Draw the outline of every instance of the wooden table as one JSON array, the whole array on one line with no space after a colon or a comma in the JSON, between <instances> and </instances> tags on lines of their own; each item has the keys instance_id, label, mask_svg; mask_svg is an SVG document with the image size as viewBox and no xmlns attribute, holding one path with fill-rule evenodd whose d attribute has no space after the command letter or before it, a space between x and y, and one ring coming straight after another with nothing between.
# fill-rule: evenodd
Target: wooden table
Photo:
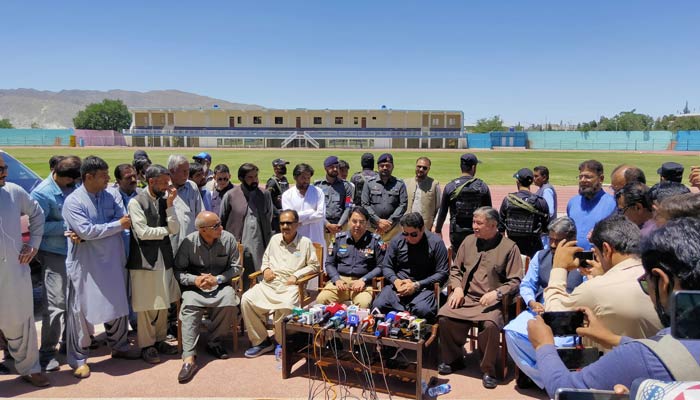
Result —
<instances>
[{"instance_id":1,"label":"wooden table","mask_svg":"<svg viewBox=\"0 0 700 400\"><path fill-rule=\"evenodd\" d=\"M283 325L282 334L282 378L286 379L290 376L292 366L298 361L304 359L313 367L334 367L339 364L344 368L349 370L362 371L367 370L352 355L348 349L350 341L350 335L347 328L340 331L326 331L318 334L322 327L301 324L291 321ZM407 351L415 355L416 362L410 362L406 368L387 368L385 358L383 370L387 377L395 377L403 381L415 382L415 392L409 393L391 390L392 394L419 399L428 398L427 394L423 394L423 383L432 386L437 379L437 359L438 355L437 340L437 334L438 324L428 326L426 335L418 341L402 339L394 339L386 337L379 338L368 332L361 334L361 338L370 350L376 348L377 344ZM342 340L343 348L339 353L337 358L326 350L319 357L315 356L311 343L322 334L326 338L334 337ZM375 375L375 381L381 381L382 367L378 361L369 366L372 374ZM360 341L356 332L352 334L353 344ZM376 390L386 393L386 389L381 385L376 385ZM337 383L333 374L326 374L328 379ZM360 386L351 382L344 382L344 384Z\"/></svg>"}]
</instances>

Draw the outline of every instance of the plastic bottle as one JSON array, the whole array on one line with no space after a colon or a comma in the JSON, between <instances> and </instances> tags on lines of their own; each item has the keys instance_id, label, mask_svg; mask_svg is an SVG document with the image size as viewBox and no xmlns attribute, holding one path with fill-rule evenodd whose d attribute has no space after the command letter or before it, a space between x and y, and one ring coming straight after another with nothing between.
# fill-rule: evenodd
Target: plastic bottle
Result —
<instances>
[{"instance_id":1,"label":"plastic bottle","mask_svg":"<svg viewBox=\"0 0 700 400\"><path fill-rule=\"evenodd\" d=\"M281 360L282 362L282 346L279 344L278 344L275 349L275 359L277 363L276 369L280 370L282 369Z\"/></svg>"},{"instance_id":2,"label":"plastic bottle","mask_svg":"<svg viewBox=\"0 0 700 400\"><path fill-rule=\"evenodd\" d=\"M436 397L440 395L449 393L451 390L451 385L446 383L445 383L428 389L428 395L431 397Z\"/></svg>"}]
</instances>

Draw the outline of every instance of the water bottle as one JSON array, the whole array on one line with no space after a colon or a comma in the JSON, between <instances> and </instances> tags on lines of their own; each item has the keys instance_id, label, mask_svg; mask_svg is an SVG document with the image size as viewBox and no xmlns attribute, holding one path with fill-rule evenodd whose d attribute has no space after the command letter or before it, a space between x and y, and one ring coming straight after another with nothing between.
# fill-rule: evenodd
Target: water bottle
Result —
<instances>
[{"instance_id":1,"label":"water bottle","mask_svg":"<svg viewBox=\"0 0 700 400\"><path fill-rule=\"evenodd\" d=\"M281 362L282 356L282 346L279 344L278 344L275 349L275 359L277 363L276 369L279 370L283 369L282 368Z\"/></svg>"},{"instance_id":2,"label":"water bottle","mask_svg":"<svg viewBox=\"0 0 700 400\"><path fill-rule=\"evenodd\" d=\"M428 389L428 395L431 397L437 397L440 395L449 393L451 390L451 385L446 383Z\"/></svg>"}]
</instances>

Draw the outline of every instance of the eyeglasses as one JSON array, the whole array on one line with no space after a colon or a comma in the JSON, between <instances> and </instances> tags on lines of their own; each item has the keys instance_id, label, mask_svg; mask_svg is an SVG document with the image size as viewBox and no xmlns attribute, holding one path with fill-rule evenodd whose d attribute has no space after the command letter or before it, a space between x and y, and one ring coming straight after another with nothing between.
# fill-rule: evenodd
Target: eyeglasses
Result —
<instances>
[{"instance_id":1,"label":"eyeglasses","mask_svg":"<svg viewBox=\"0 0 700 400\"><path fill-rule=\"evenodd\" d=\"M9 170L9 166L0 166L0 174L2 174L8 171Z\"/></svg>"},{"instance_id":2,"label":"eyeglasses","mask_svg":"<svg viewBox=\"0 0 700 400\"><path fill-rule=\"evenodd\" d=\"M295 224L295 222L293 221L281 221L279 222L280 226L291 225Z\"/></svg>"},{"instance_id":3,"label":"eyeglasses","mask_svg":"<svg viewBox=\"0 0 700 400\"><path fill-rule=\"evenodd\" d=\"M417 167L416 165L416 169L427 170L430 168L427 166L422 166L418 165Z\"/></svg>"},{"instance_id":4,"label":"eyeglasses","mask_svg":"<svg viewBox=\"0 0 700 400\"><path fill-rule=\"evenodd\" d=\"M645 274L641 276L637 279L637 280L643 292L648 295L649 293L648 289L649 283L647 279L647 275Z\"/></svg>"},{"instance_id":5,"label":"eyeglasses","mask_svg":"<svg viewBox=\"0 0 700 400\"><path fill-rule=\"evenodd\" d=\"M577 176L578 180L583 180L590 181L595 179L599 176L593 175L584 175L582 174Z\"/></svg>"},{"instance_id":6,"label":"eyeglasses","mask_svg":"<svg viewBox=\"0 0 700 400\"><path fill-rule=\"evenodd\" d=\"M415 238L419 236L419 232L405 232L405 231L401 234L405 237L411 236L409 237Z\"/></svg>"},{"instance_id":7,"label":"eyeglasses","mask_svg":"<svg viewBox=\"0 0 700 400\"><path fill-rule=\"evenodd\" d=\"M220 177L220 178L215 179L220 182L229 181L229 178L224 177Z\"/></svg>"},{"instance_id":8,"label":"eyeglasses","mask_svg":"<svg viewBox=\"0 0 700 400\"><path fill-rule=\"evenodd\" d=\"M211 226L205 227L201 227L205 229L215 230L219 229L222 225L221 222L217 222L217 223Z\"/></svg>"}]
</instances>

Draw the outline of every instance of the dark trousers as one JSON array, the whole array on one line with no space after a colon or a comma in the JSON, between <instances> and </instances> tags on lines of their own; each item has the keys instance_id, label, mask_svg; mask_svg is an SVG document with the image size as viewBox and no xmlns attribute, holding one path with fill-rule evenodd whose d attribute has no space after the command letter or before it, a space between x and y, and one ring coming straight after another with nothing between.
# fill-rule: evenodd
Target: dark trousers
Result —
<instances>
[{"instance_id":1,"label":"dark trousers","mask_svg":"<svg viewBox=\"0 0 700 400\"><path fill-rule=\"evenodd\" d=\"M437 313L437 305L433 290L423 289L410 296L399 297L393 285L386 285L373 302L373 307L378 308L381 312L386 314L391 311L407 311L411 314L419 318L423 318L429 321L434 321Z\"/></svg>"},{"instance_id":2,"label":"dark trousers","mask_svg":"<svg viewBox=\"0 0 700 400\"><path fill-rule=\"evenodd\" d=\"M466 342L468 331L472 326L478 326L477 346L481 356L480 368L482 372L495 377L495 367L499 352L500 330L498 326L491 321L470 321L462 320L446 317L439 317L439 332L441 357L441 361L448 364L460 360L463 355L463 347Z\"/></svg>"}]
</instances>

